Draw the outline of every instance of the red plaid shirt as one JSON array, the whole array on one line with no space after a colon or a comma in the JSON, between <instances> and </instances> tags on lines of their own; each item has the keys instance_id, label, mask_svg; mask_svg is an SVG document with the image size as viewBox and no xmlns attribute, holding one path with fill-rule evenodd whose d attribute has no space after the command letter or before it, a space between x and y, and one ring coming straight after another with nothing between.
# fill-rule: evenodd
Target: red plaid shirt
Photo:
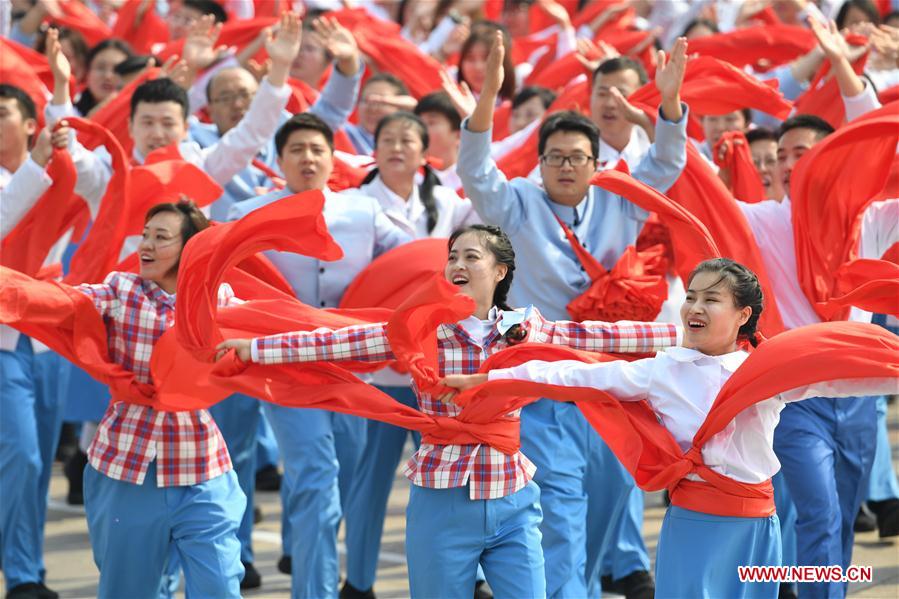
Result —
<instances>
[{"instance_id":1,"label":"red plaid shirt","mask_svg":"<svg viewBox=\"0 0 899 599\"><path fill-rule=\"evenodd\" d=\"M207 410L164 412L145 406L118 401L109 405L88 451L90 465L110 478L141 485L151 462L157 460L157 487L194 485L216 477L231 470L232 466L225 442L217 426ZM155 343L164 332L174 324L175 295L168 294L154 283L131 273L114 272L109 274L103 284L82 285L77 288L91 298L106 322L110 358L135 374L137 381L151 384L150 359ZM219 290L219 302L224 305L233 299L233 291L226 284Z\"/></svg>"},{"instance_id":2,"label":"red plaid shirt","mask_svg":"<svg viewBox=\"0 0 899 599\"><path fill-rule=\"evenodd\" d=\"M442 445L422 444L406 465L404 473L416 485L432 488L454 488L470 483L470 498L475 499L499 498L521 490L533 476L536 467L520 452L509 456L486 445ZM310 332L294 332L254 339L253 358L261 364L299 362L354 360L379 361L393 358L383 323L348 327L335 331L320 329ZM678 328L670 324L623 322L614 323L590 322L548 321L533 308L524 323L528 333L526 341L561 345L587 351L644 353L657 351L678 344ZM493 310L489 335L484 340L474 339L461 323L440 326L438 331L439 375L476 373L484 360L510 345L497 328L503 313ZM462 409L454 404L446 404L416 389L421 411L432 415L457 416Z\"/></svg>"}]
</instances>

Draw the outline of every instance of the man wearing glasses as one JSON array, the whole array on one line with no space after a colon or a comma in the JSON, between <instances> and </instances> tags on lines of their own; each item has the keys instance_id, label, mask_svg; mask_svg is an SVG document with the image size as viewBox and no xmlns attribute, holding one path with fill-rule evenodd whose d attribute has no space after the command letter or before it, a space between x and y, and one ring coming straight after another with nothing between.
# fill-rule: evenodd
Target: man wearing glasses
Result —
<instances>
[{"instance_id":1,"label":"man wearing glasses","mask_svg":"<svg viewBox=\"0 0 899 599\"><path fill-rule=\"evenodd\" d=\"M490 157L491 130L496 99L503 79L501 40L488 55L486 79L473 114L463 124L457 170L465 191L485 223L502 226L511 239L521 266L511 290L510 303L514 306L535 305L548 319L571 319L565 307L592 284L558 221L568 226L583 246L610 270L628 246L634 244L649 214L625 199L589 184L597 168L599 130L589 118L576 112L560 112L549 116L540 128L538 148L543 188L524 177L508 181ZM588 585L598 577L603 542L614 542L616 521L610 517L628 498L610 490L614 485L596 474L609 471L595 456L603 455L599 439L573 404L541 400L522 410L522 450L537 466L536 480L540 487L544 519L542 527L548 597L588 597ZM680 39L673 46L669 62L661 52L655 81L663 99L655 129L655 141L641 161L631 168L634 177L664 193L677 179L686 163L686 108L679 97L686 61L686 40ZM588 537L594 541L592 550L588 552ZM651 585L643 595L652 596Z\"/></svg>"}]
</instances>

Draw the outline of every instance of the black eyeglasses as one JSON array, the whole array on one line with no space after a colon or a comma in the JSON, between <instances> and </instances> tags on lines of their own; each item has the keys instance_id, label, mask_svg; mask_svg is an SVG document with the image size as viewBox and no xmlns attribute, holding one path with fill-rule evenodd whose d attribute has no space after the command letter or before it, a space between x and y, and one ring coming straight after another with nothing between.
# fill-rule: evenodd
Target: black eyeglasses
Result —
<instances>
[{"instance_id":1,"label":"black eyeglasses","mask_svg":"<svg viewBox=\"0 0 899 599\"><path fill-rule=\"evenodd\" d=\"M586 165L595 158L592 156L578 153L568 156L564 156L560 154L550 154L541 156L541 159L546 166L553 167L562 167L566 161L572 167L582 167Z\"/></svg>"}]
</instances>

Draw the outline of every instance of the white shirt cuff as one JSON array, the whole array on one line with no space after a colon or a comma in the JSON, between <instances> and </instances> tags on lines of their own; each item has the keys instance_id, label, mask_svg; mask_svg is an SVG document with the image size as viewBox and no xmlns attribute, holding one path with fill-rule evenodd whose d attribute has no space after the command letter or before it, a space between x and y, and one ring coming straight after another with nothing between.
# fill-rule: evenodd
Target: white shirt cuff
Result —
<instances>
[{"instance_id":1,"label":"white shirt cuff","mask_svg":"<svg viewBox=\"0 0 899 599\"><path fill-rule=\"evenodd\" d=\"M251 340L251 354L250 358L253 363L259 363L259 358L258 339L255 338Z\"/></svg>"}]
</instances>

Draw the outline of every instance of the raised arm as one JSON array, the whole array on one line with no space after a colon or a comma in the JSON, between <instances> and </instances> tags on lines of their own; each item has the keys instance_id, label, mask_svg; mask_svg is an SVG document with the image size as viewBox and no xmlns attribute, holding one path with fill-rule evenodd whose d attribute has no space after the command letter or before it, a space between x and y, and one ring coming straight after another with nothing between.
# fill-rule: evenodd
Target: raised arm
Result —
<instances>
[{"instance_id":1,"label":"raised arm","mask_svg":"<svg viewBox=\"0 0 899 599\"><path fill-rule=\"evenodd\" d=\"M273 136L279 126L282 112L290 96L290 88L286 83L289 68L299 50L301 35L299 18L293 13L283 13L278 33L266 42L266 49L272 62L270 72L262 82L247 112L238 124L230 130L215 144L204 150L202 167L219 185L225 185L239 172L249 164L260 150Z\"/></svg>"},{"instance_id":2,"label":"raised arm","mask_svg":"<svg viewBox=\"0 0 899 599\"><path fill-rule=\"evenodd\" d=\"M681 103L680 93L687 61L686 54L687 44L685 38L678 38L667 60L664 52L660 50L658 54L659 67L656 73L655 82L662 98L658 117L655 127L654 141L648 152L633 170L633 176L664 193L670 188L679 177L686 163L686 105Z\"/></svg>"},{"instance_id":3,"label":"raised arm","mask_svg":"<svg viewBox=\"0 0 899 599\"><path fill-rule=\"evenodd\" d=\"M323 119L334 132L344 126L355 106L358 97L362 75L361 61L358 48L352 33L338 23L335 19L321 18L313 22L314 31L321 39L323 45L334 58L334 68L321 94L308 111Z\"/></svg>"},{"instance_id":4,"label":"raised arm","mask_svg":"<svg viewBox=\"0 0 899 599\"><path fill-rule=\"evenodd\" d=\"M353 361L376 362L394 359L388 340L384 322L362 325L355 325L335 330L322 328L307 332L299 331L273 335L252 339L234 339L226 340L217 347L220 357L229 349L234 348L241 359L262 364L276 364L296 362L330 362Z\"/></svg>"},{"instance_id":5,"label":"raised arm","mask_svg":"<svg viewBox=\"0 0 899 599\"><path fill-rule=\"evenodd\" d=\"M501 32L497 32L494 42L487 59L486 76L479 99L471 115L462 125L457 171L467 195L483 220L488 223L498 225L510 232L514 232L519 226L524 217L523 199L516 191L490 156L491 130L496 100L503 81L503 67L504 49Z\"/></svg>"},{"instance_id":6,"label":"raised arm","mask_svg":"<svg viewBox=\"0 0 899 599\"><path fill-rule=\"evenodd\" d=\"M564 346L579 350L614 353L653 353L670 347L679 345L682 334L681 328L671 324L624 321L612 323L597 321L574 322L570 321L545 321L535 336L534 341Z\"/></svg>"}]
</instances>

